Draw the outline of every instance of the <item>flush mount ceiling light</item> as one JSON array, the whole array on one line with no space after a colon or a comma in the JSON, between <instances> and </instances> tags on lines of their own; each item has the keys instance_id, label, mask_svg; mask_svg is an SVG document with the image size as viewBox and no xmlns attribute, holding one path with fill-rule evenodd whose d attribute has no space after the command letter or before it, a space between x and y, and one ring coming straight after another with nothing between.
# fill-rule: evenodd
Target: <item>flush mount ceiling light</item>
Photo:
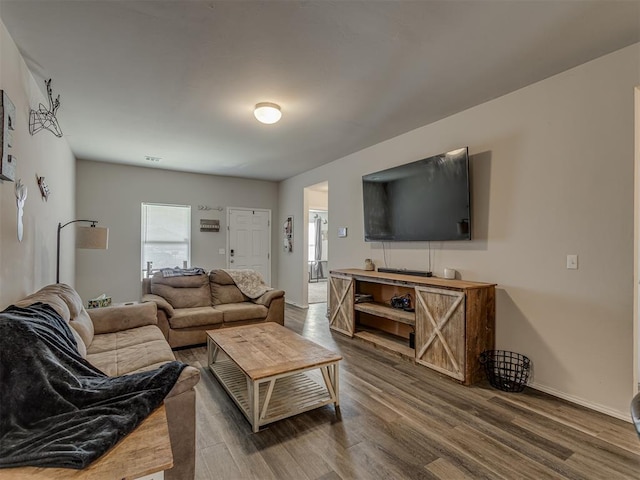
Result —
<instances>
[{"instance_id":1,"label":"flush mount ceiling light","mask_svg":"<svg viewBox=\"0 0 640 480\"><path fill-rule=\"evenodd\" d=\"M256 104L254 114L255 118L262 123L267 124L273 124L279 121L282 115L280 106L274 103L266 102L263 102Z\"/></svg>"}]
</instances>

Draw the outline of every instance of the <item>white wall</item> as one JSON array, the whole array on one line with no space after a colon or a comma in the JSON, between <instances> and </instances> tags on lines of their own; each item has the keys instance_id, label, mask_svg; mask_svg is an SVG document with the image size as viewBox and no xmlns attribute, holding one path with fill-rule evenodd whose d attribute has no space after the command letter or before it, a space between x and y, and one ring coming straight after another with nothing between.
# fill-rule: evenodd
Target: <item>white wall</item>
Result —
<instances>
[{"instance_id":1,"label":"white wall","mask_svg":"<svg viewBox=\"0 0 640 480\"><path fill-rule=\"evenodd\" d=\"M13 134L14 145L9 151L17 158L16 179L20 178L28 190L23 219L24 230L22 243L17 240L17 212L14 182L0 180L0 309L47 284L55 282L56 231L58 222L66 222L74 217L75 159L64 137L58 138L48 131L42 131L33 136L28 133L29 108L37 108L39 103L49 105L43 94L45 84L36 84L15 44L0 20L0 89L5 91L16 108L16 127ZM62 238L61 281L74 284L74 256L73 251L74 231L67 232ZM42 201L35 175L44 176L52 192L47 202ZM64 133L64 95L61 95L61 106L58 112L58 118ZM52 80L55 95L55 79Z\"/></svg>"},{"instance_id":2,"label":"white wall","mask_svg":"<svg viewBox=\"0 0 640 480\"><path fill-rule=\"evenodd\" d=\"M304 187L329 180L330 268L359 267L369 257L380 267L384 262L381 244L363 242L361 175L467 145L471 153L473 240L469 242L432 242L434 272L439 275L445 266L458 269L464 279L497 283L497 348L517 351L530 356L534 365L533 381L538 388L626 419L633 389L633 323L634 87L640 83L640 45L636 44L502 97L405 134L280 183L280 211L302 216ZM428 269L427 243L392 243L387 249L387 266ZM294 303L301 299L301 253L280 257L280 285ZM566 254L579 254L579 270L566 270ZM336 238L337 226L348 226L348 238Z\"/></svg>"},{"instance_id":3,"label":"white wall","mask_svg":"<svg viewBox=\"0 0 640 480\"><path fill-rule=\"evenodd\" d=\"M79 217L98 220L100 225L109 227L109 249L105 251L91 250L77 250L77 289L84 301L102 293L110 294L115 303L139 299L140 295L141 202L191 205L192 217L192 247L191 265L206 268L226 268L226 256L218 253L219 248L226 248L227 228L226 207L254 207L272 210L272 219L278 218L277 195L278 184L274 182L195 174L79 160L77 164L77 213ZM200 232L199 224L201 219L220 219L220 233ZM272 231L272 259L281 243L279 239L281 229L276 226ZM278 276L278 264L274 261L272 265L272 285L277 286ZM205 211L198 210L198 204L213 207L225 207L224 211L211 210Z\"/></svg>"}]
</instances>

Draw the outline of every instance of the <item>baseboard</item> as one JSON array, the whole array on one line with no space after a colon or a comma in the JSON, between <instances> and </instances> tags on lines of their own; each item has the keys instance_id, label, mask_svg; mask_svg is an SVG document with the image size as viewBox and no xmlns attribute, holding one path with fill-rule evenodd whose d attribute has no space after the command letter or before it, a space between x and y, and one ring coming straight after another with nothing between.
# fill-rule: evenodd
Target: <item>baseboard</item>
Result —
<instances>
[{"instance_id":1,"label":"baseboard","mask_svg":"<svg viewBox=\"0 0 640 480\"><path fill-rule=\"evenodd\" d=\"M304 306L294 302L285 298L285 303L296 307L304 309L308 309L309 308L308 305Z\"/></svg>"},{"instance_id":2,"label":"baseboard","mask_svg":"<svg viewBox=\"0 0 640 480\"><path fill-rule=\"evenodd\" d=\"M534 382L529 384L528 387L532 388L559 398L566 400L570 402L590 409L630 423L632 422L629 412L622 412L603 405L588 401L576 396L570 395L560 391Z\"/></svg>"}]
</instances>

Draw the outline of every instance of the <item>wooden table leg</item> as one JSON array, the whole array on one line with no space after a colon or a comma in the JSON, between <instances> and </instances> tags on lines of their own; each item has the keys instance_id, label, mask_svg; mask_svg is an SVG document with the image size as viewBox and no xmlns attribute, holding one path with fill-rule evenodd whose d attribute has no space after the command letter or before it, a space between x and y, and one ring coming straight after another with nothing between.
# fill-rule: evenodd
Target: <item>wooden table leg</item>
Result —
<instances>
[{"instance_id":1,"label":"wooden table leg","mask_svg":"<svg viewBox=\"0 0 640 480\"><path fill-rule=\"evenodd\" d=\"M258 433L259 429L259 381L252 381L247 377L247 385L249 396L249 406L251 421L252 429L254 433Z\"/></svg>"},{"instance_id":2,"label":"wooden table leg","mask_svg":"<svg viewBox=\"0 0 640 480\"><path fill-rule=\"evenodd\" d=\"M207 338L207 344L208 362L208 366L211 367L216 361L218 355L219 349L218 345L209 338Z\"/></svg>"}]
</instances>

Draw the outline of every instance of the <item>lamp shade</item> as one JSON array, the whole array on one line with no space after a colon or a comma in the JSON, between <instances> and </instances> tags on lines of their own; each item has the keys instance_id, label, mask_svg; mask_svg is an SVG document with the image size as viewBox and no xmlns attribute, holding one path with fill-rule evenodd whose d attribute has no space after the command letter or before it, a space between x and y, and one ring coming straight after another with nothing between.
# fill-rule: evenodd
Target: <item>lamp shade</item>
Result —
<instances>
[{"instance_id":1,"label":"lamp shade","mask_svg":"<svg viewBox=\"0 0 640 480\"><path fill-rule=\"evenodd\" d=\"M274 103L266 102L258 103L255 107L254 114L255 118L262 123L267 124L271 124L275 123L279 121L282 115L281 111L280 106Z\"/></svg>"},{"instance_id":2,"label":"lamp shade","mask_svg":"<svg viewBox=\"0 0 640 480\"><path fill-rule=\"evenodd\" d=\"M103 227L89 226L91 227L77 227L76 238L76 248L91 249L108 249L108 238L109 228Z\"/></svg>"}]
</instances>

